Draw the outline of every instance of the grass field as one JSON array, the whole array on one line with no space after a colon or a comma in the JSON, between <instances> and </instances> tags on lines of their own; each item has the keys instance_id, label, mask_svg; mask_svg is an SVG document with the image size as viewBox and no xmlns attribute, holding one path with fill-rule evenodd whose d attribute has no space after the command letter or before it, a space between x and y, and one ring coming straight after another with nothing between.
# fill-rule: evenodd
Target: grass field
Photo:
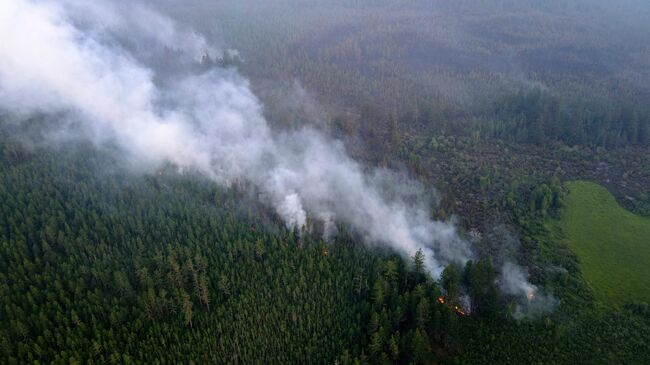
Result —
<instances>
[{"instance_id":1,"label":"grass field","mask_svg":"<svg viewBox=\"0 0 650 365\"><path fill-rule=\"evenodd\" d=\"M634 301L644 301L650 303L650 219L633 214L620 206L606 188L590 182L574 181L566 184L569 190L567 204L558 227L566 238L571 249L577 254L584 277L594 291L597 298L604 303L612 305L619 305Z\"/></svg>"}]
</instances>

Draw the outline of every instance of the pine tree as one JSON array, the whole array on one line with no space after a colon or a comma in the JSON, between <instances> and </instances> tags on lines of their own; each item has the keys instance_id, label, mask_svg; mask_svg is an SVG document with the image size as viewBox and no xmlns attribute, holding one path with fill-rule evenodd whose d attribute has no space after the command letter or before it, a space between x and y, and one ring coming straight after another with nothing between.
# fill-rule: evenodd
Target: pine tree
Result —
<instances>
[{"instance_id":1,"label":"pine tree","mask_svg":"<svg viewBox=\"0 0 650 365\"><path fill-rule=\"evenodd\" d=\"M412 258L416 274L417 273L424 273L425 265L424 266L425 260L425 256L422 250L418 249Z\"/></svg>"}]
</instances>

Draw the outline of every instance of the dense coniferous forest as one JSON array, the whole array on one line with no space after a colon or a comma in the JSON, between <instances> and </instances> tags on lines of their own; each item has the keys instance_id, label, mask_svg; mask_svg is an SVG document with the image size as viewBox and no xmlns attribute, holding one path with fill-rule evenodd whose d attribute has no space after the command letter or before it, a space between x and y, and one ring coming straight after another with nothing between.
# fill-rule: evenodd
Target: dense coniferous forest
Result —
<instances>
[{"instance_id":1,"label":"dense coniferous forest","mask_svg":"<svg viewBox=\"0 0 650 365\"><path fill-rule=\"evenodd\" d=\"M426 267L429 258L421 249L410 257L371 240L342 220L334 222L337 234L329 236L310 211L302 228L290 226L260 189L244 179L224 182L196 169L176 166L172 161L148 164L125 151L121 139L97 142L66 107L47 113L48 104L31 115L5 93L0 61L0 364L441 364L650 364L650 306L638 297L624 297L605 304L584 268L587 259L572 248L581 241L563 229L575 180L595 182L613 195L612 202L641 220L650 217L650 82L648 8L640 0L606 1L417 0L408 2L385 0L243 0L222 2L157 0L151 6L183 26L172 27L147 13L136 13L164 34L187 27L224 49L217 52L202 43L199 59L186 61L182 43L136 53L140 40L114 39L119 54L133 52L152 75L151 87L161 90L188 75L219 75L236 85L240 73L273 137L312 128L360 163L363 172L396 170L425 187L429 218L456 228L473 253L469 262L445 264L439 277L432 277ZM503 271L509 262L520 265L532 290L523 298L504 289ZM176 94L161 92L163 101L152 108L164 110ZM239 111L230 104L226 114L208 113L226 119ZM241 95L231 89L224 93L237 104ZM159 113L175 117L186 111L181 108ZM348 197L332 188L332 200ZM586 198L602 204L602 197L586 194ZM626 248L622 234L614 244ZM94 81L112 81L110 73Z\"/></svg>"},{"instance_id":2,"label":"dense coniferous forest","mask_svg":"<svg viewBox=\"0 0 650 365\"><path fill-rule=\"evenodd\" d=\"M195 179L173 176L134 177L125 172L110 171L115 162L84 147L51 155L42 151L32 153L3 144L2 175L2 363L79 363L184 362L303 363L312 358L329 359L345 344L358 342L362 332L365 286L382 257L364 254L362 248L344 243L301 242L293 232L261 224L255 212L237 208L234 195ZM332 252L327 258L323 256L324 249Z\"/></svg>"},{"instance_id":3,"label":"dense coniferous forest","mask_svg":"<svg viewBox=\"0 0 650 365\"><path fill-rule=\"evenodd\" d=\"M649 310L646 304L628 305L615 310L599 308L582 280L572 255L562 250L534 220L555 212L562 205L562 190L556 181L543 182L532 180L513 187L507 198L507 206L525 229L527 242L545 252L528 253L531 261L561 265L570 271L557 273L539 272L536 281L552 289L561 302L555 313L519 322L511 317L515 303L502 296L494 285L495 270L489 256L464 267L448 266L438 284L423 272L423 256L416 255L409 263L383 249L370 249L352 234L342 234L329 243L287 230L271 213L245 197L246 193L217 187L199 177L163 169L144 176L135 175L116 164L109 151L99 152L88 146L28 149L5 136L2 142L1 196L2 200L1 245L2 363L33 363L331 363L335 361L344 364L403 363L426 364L436 361L454 364L529 363L599 363L648 361L650 334ZM460 287L466 288L474 303L465 316L452 308L460 302Z\"/></svg>"},{"instance_id":4,"label":"dense coniferous forest","mask_svg":"<svg viewBox=\"0 0 650 365\"><path fill-rule=\"evenodd\" d=\"M552 141L560 141L568 145L588 145L606 147L629 146L647 146L650 141L650 115L635 109L633 106L623 106L610 110L599 110L598 106L571 105L560 98L549 96L538 90L523 94L519 94L506 98L495 105L494 110L496 123L483 122L479 125L484 127L487 134L519 142L542 144Z\"/></svg>"}]
</instances>

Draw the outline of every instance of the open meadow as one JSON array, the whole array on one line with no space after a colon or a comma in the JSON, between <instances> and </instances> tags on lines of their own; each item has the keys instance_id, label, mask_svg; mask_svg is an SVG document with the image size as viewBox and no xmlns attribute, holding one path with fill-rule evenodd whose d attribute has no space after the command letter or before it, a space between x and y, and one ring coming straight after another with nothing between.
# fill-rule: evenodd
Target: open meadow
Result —
<instances>
[{"instance_id":1,"label":"open meadow","mask_svg":"<svg viewBox=\"0 0 650 365\"><path fill-rule=\"evenodd\" d=\"M650 301L650 219L636 215L622 208L604 187L590 182L575 181L567 183L569 192L564 213L558 226L566 237L570 247L577 255L586 280L593 289L597 298L604 303L618 305L634 301Z\"/></svg>"}]
</instances>

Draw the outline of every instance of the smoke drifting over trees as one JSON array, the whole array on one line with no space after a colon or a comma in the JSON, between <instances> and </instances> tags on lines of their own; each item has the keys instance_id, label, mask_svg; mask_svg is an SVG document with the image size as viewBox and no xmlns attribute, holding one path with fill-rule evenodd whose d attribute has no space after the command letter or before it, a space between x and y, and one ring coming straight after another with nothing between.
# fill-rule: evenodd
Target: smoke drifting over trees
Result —
<instances>
[{"instance_id":1,"label":"smoke drifting over trees","mask_svg":"<svg viewBox=\"0 0 650 365\"><path fill-rule=\"evenodd\" d=\"M211 362L256 363L424 364L577 363L650 363L650 319L643 268L650 266L638 228L648 224L620 208L611 197L575 180L596 182L609 190L621 206L640 215L650 216L650 4L645 0L99 0L0 0L0 363ZM600 251L608 251L607 270L602 270ZM594 236L592 227L601 225L608 237ZM598 210L590 203L607 200Z\"/></svg>"},{"instance_id":2,"label":"smoke drifting over trees","mask_svg":"<svg viewBox=\"0 0 650 365\"><path fill-rule=\"evenodd\" d=\"M271 132L262 114L262 106L250 89L247 81L231 69L214 69L200 73L184 70L171 75L160 75L146 63L152 56L163 57L165 48L198 60L205 51L212 51L203 38L153 11L140 6L124 8L107 3L85 4L78 2L37 2L20 0L1 3L0 11L0 101L3 108L24 116L36 113L64 113L72 128L65 130L65 134L87 137L98 145L117 144L128 159L138 165L151 168L168 161L180 169L197 170L216 182L226 185L242 180L252 184L261 192L262 199L273 206L290 228L305 226L308 213L325 222L341 221L349 224L370 242L387 244L405 256L410 256L420 249L427 254L427 269L436 277L449 262L464 263L471 255L468 244L458 236L455 227L443 222L431 220L425 204L406 205L403 194L386 197L378 182L346 154L342 146L309 129L279 134ZM156 82L156 77L174 78L174 82Z\"/></svg>"}]
</instances>

